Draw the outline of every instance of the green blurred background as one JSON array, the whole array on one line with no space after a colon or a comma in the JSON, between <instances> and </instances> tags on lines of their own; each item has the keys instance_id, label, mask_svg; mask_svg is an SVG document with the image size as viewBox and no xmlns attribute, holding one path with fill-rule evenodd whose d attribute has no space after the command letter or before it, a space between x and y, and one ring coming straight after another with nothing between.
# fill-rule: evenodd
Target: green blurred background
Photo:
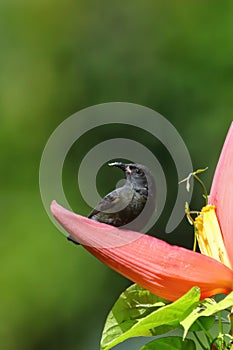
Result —
<instances>
[{"instance_id":1,"label":"green blurred background","mask_svg":"<svg viewBox=\"0 0 233 350\"><path fill-rule=\"evenodd\" d=\"M1 46L0 63L1 71L0 76L1 208L0 264L0 349L7 350L51 349L62 350L97 350L105 317L119 294L130 282L108 269L80 247L69 244L49 220L41 203L38 181L38 173L40 158L46 142L53 130L66 118L80 109L104 102L125 101L144 105L156 110L172 122L183 138L190 152L195 169L209 165L209 170L203 177L209 189L220 150L233 115L233 3L229 1L145 1L126 1L122 2L71 0L52 0L36 2L28 1L3 1L0 6L0 40ZM173 243L180 244L191 248L192 230L184 221L174 233L165 238ZM157 147L158 158L165 159L167 181L172 183L175 171L163 148ZM67 192L73 192L68 173L73 176L75 153L66 164L66 176ZM107 193L112 184L106 183L110 173L108 168L100 180L99 189L102 194ZM86 216L89 210L83 202L73 196L72 201L79 212ZM162 235L167 212L153 230ZM139 344L124 344L116 349L139 349ZM202 201L198 188L197 195L193 202L194 207L201 207ZM174 203L167 202L168 212ZM84 143L87 147L90 141L87 136ZM102 135L96 133L96 141Z\"/></svg>"}]
</instances>

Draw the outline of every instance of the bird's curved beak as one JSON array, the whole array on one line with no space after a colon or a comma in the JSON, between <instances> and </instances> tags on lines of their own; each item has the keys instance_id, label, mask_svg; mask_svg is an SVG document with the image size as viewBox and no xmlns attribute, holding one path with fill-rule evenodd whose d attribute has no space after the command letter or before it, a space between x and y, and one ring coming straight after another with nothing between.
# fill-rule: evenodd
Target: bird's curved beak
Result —
<instances>
[{"instance_id":1,"label":"bird's curved beak","mask_svg":"<svg viewBox=\"0 0 233 350\"><path fill-rule=\"evenodd\" d=\"M126 164L122 162L115 162L107 164L110 166L114 166L119 168L123 170L126 174L131 174L132 171L131 170L128 164Z\"/></svg>"},{"instance_id":2,"label":"bird's curved beak","mask_svg":"<svg viewBox=\"0 0 233 350\"><path fill-rule=\"evenodd\" d=\"M110 166L114 166L119 168L123 170L124 172L126 170L126 166L127 166L125 163L121 162L115 162L107 164Z\"/></svg>"}]
</instances>

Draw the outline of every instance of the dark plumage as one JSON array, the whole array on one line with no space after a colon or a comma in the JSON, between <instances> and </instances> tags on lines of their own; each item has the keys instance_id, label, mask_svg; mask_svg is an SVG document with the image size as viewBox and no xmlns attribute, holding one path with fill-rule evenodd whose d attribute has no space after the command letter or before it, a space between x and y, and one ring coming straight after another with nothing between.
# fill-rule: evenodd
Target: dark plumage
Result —
<instances>
[{"instance_id":1,"label":"dark plumage","mask_svg":"<svg viewBox=\"0 0 233 350\"><path fill-rule=\"evenodd\" d=\"M127 164L120 162L116 162L108 165L117 167L123 170L125 174L126 180L125 184L121 187L116 189L104 197L93 210L88 217L93 220L101 222L112 225L117 227L122 226L127 224L133 220L140 214L144 207L147 199L148 193L148 185L144 166L139 164Z\"/></svg>"},{"instance_id":2,"label":"dark plumage","mask_svg":"<svg viewBox=\"0 0 233 350\"><path fill-rule=\"evenodd\" d=\"M118 227L126 225L135 219L142 211L146 203L148 196L148 178L149 173L147 168L140 164L127 164L120 162L115 162L108 165L118 167L124 171L126 180L123 186L114 190L105 196L97 205L88 216L90 219ZM67 238L77 244L71 237Z\"/></svg>"}]
</instances>

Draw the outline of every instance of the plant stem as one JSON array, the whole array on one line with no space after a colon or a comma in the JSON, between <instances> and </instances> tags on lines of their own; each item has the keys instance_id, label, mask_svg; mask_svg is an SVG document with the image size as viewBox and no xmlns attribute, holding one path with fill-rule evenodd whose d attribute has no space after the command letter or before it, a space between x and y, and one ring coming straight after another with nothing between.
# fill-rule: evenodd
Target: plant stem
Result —
<instances>
[{"instance_id":1,"label":"plant stem","mask_svg":"<svg viewBox=\"0 0 233 350\"><path fill-rule=\"evenodd\" d=\"M229 333L232 337L233 335L233 308L232 306L231 313L229 314L230 324L230 331ZM232 344L230 350L233 350L233 346Z\"/></svg>"},{"instance_id":2,"label":"plant stem","mask_svg":"<svg viewBox=\"0 0 233 350\"><path fill-rule=\"evenodd\" d=\"M193 332L193 334L197 341L201 347L202 349L207 350L207 349L201 341L197 335L196 332Z\"/></svg>"},{"instance_id":3,"label":"plant stem","mask_svg":"<svg viewBox=\"0 0 233 350\"><path fill-rule=\"evenodd\" d=\"M194 178L200 183L203 190L203 195L205 199L206 205L208 204L208 193L205 186L203 182L196 174L196 172L194 172L193 175Z\"/></svg>"},{"instance_id":4,"label":"plant stem","mask_svg":"<svg viewBox=\"0 0 233 350\"><path fill-rule=\"evenodd\" d=\"M233 306L229 315L230 325L230 332L229 332L232 337L233 335Z\"/></svg>"},{"instance_id":5,"label":"plant stem","mask_svg":"<svg viewBox=\"0 0 233 350\"><path fill-rule=\"evenodd\" d=\"M212 340L213 342L213 339L210 333L207 331L199 320L196 321L197 323L204 333L207 339L209 345L210 347Z\"/></svg>"}]
</instances>

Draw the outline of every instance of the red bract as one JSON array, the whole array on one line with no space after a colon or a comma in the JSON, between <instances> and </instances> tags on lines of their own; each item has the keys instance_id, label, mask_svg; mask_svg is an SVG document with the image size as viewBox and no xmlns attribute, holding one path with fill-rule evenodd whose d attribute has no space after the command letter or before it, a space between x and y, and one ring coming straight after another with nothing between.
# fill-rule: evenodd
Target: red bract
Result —
<instances>
[{"instance_id":1,"label":"red bract","mask_svg":"<svg viewBox=\"0 0 233 350\"><path fill-rule=\"evenodd\" d=\"M54 216L57 220L69 233L73 239L82 244L86 249L100 260L113 269L157 295L172 301L177 299L194 286L200 287L202 299L219 293L228 293L233 290L233 271L225 265L210 257L177 246L173 246L161 240L147 235L132 231L124 230L108 225L96 222L76 214L65 209L53 201L51 205L51 210ZM233 125L230 130L220 158L214 179L210 199L210 204L216 204L218 217L221 226L226 246L229 245L228 250L230 256L231 247L230 237L232 230L233 218L228 218L232 215L233 201ZM233 263L233 253L231 252L231 260ZM231 194L231 198L227 197Z\"/></svg>"},{"instance_id":2,"label":"red bract","mask_svg":"<svg viewBox=\"0 0 233 350\"><path fill-rule=\"evenodd\" d=\"M225 244L225 248L228 254L232 268L233 266L233 201L233 123L232 123L224 144L218 163L212 185L208 202L216 206L216 212Z\"/></svg>"}]
</instances>

